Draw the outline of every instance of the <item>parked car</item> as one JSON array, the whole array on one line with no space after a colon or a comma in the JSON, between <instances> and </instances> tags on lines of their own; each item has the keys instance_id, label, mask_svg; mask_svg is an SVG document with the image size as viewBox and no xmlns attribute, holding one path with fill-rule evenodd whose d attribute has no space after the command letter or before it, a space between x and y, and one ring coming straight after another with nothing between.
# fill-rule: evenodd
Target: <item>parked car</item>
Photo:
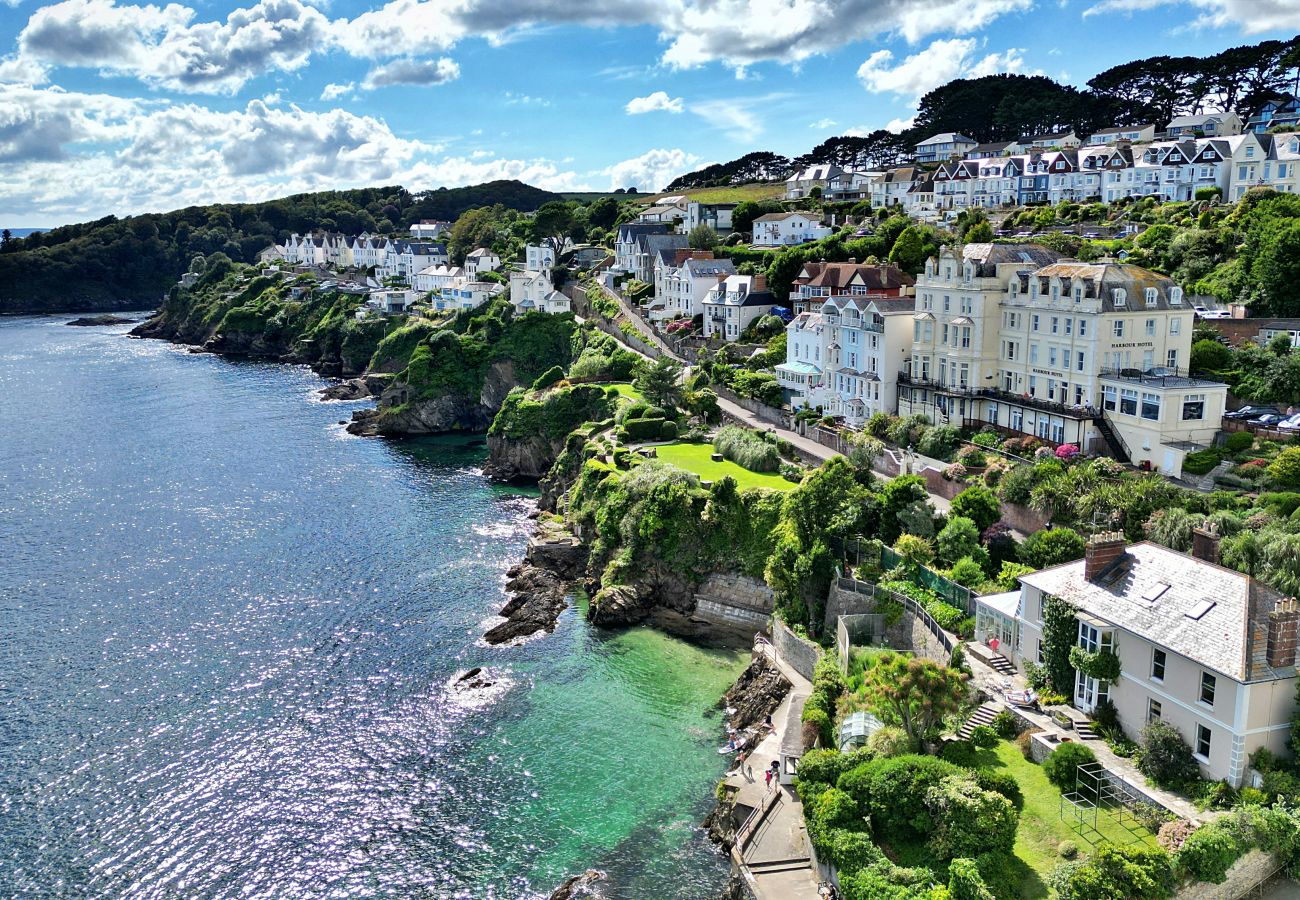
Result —
<instances>
[{"instance_id":1,"label":"parked car","mask_svg":"<svg viewBox=\"0 0 1300 900\"><path fill-rule=\"evenodd\" d=\"M1248 420L1248 423L1262 427L1275 427L1285 418L1279 414L1265 414Z\"/></svg>"},{"instance_id":2,"label":"parked car","mask_svg":"<svg viewBox=\"0 0 1300 900\"><path fill-rule=\"evenodd\" d=\"M1274 406L1254 406L1248 405L1225 414L1225 418L1240 419L1251 419L1268 414L1280 416L1280 410Z\"/></svg>"},{"instance_id":3,"label":"parked car","mask_svg":"<svg viewBox=\"0 0 1300 900\"><path fill-rule=\"evenodd\" d=\"M1274 427L1280 430L1284 430L1288 431L1295 430L1300 430L1300 413L1296 413L1283 419L1278 423Z\"/></svg>"},{"instance_id":4,"label":"parked car","mask_svg":"<svg viewBox=\"0 0 1300 900\"><path fill-rule=\"evenodd\" d=\"M1028 238L1033 236L1033 231L1019 231L1014 234L1014 237L1019 238Z\"/></svg>"},{"instance_id":5,"label":"parked car","mask_svg":"<svg viewBox=\"0 0 1300 900\"><path fill-rule=\"evenodd\" d=\"M1082 237L1086 239L1104 239L1104 233L1097 231L1087 231L1082 234Z\"/></svg>"}]
</instances>

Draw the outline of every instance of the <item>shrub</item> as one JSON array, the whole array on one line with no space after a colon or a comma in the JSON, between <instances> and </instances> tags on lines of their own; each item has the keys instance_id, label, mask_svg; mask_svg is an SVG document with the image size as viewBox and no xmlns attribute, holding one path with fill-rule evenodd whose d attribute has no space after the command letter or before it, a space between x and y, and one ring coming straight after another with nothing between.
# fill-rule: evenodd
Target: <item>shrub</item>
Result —
<instances>
[{"instance_id":1,"label":"shrub","mask_svg":"<svg viewBox=\"0 0 1300 900\"><path fill-rule=\"evenodd\" d=\"M661 425L659 438L662 440L669 441L675 440L678 436L678 427L676 422L669 420L665 420Z\"/></svg>"},{"instance_id":2,"label":"shrub","mask_svg":"<svg viewBox=\"0 0 1300 900\"><path fill-rule=\"evenodd\" d=\"M900 728L889 726L878 729L868 739L867 748L876 756L880 758L895 757L909 752L912 748L906 732Z\"/></svg>"},{"instance_id":3,"label":"shrub","mask_svg":"<svg viewBox=\"0 0 1300 900\"><path fill-rule=\"evenodd\" d=\"M956 562L950 571L948 577L956 583L968 588L975 588L985 580L984 568L970 556L966 556Z\"/></svg>"},{"instance_id":4,"label":"shrub","mask_svg":"<svg viewBox=\"0 0 1300 900\"><path fill-rule=\"evenodd\" d=\"M1015 743L1025 759L1029 761L1033 761L1031 739L1033 734L1041 729L1030 728L1019 734L1015 739Z\"/></svg>"},{"instance_id":5,"label":"shrub","mask_svg":"<svg viewBox=\"0 0 1300 900\"><path fill-rule=\"evenodd\" d=\"M991 726L998 736L1007 740L1012 740L1017 736L1020 730L1019 720L1008 709L1001 709L993 718Z\"/></svg>"},{"instance_id":6,"label":"shrub","mask_svg":"<svg viewBox=\"0 0 1300 900\"><path fill-rule=\"evenodd\" d=\"M1044 772L1050 781L1065 793L1076 788L1077 772L1079 766L1095 762L1096 758L1092 750L1084 744L1077 742L1062 743L1042 762Z\"/></svg>"},{"instance_id":7,"label":"shrub","mask_svg":"<svg viewBox=\"0 0 1300 900\"><path fill-rule=\"evenodd\" d=\"M981 768L974 771L974 776L977 783L982 789L1000 794L1005 797L1018 809L1023 805L1023 794L1019 784L1012 774L998 769Z\"/></svg>"},{"instance_id":8,"label":"shrub","mask_svg":"<svg viewBox=\"0 0 1300 900\"><path fill-rule=\"evenodd\" d=\"M554 366L537 378L532 384L532 390L541 390L551 386L564 378L564 371L562 367L558 366Z\"/></svg>"},{"instance_id":9,"label":"shrub","mask_svg":"<svg viewBox=\"0 0 1300 900\"><path fill-rule=\"evenodd\" d=\"M943 858L974 856L991 851L1012 852L1019 818L1011 802L1000 794L983 790L969 774L949 775L925 791L925 806L932 820L932 831L926 847Z\"/></svg>"},{"instance_id":10,"label":"shrub","mask_svg":"<svg viewBox=\"0 0 1300 900\"><path fill-rule=\"evenodd\" d=\"M816 728L816 736L820 739L823 746L830 746L833 740L833 727L830 715L824 710L816 706L806 705L801 716L801 721L807 726L812 726ZM805 746L807 746L807 738L805 738Z\"/></svg>"},{"instance_id":11,"label":"shrub","mask_svg":"<svg viewBox=\"0 0 1300 900\"><path fill-rule=\"evenodd\" d=\"M955 739L943 742L939 754L940 758L963 768L973 768L978 764L974 744L970 740Z\"/></svg>"},{"instance_id":12,"label":"shrub","mask_svg":"<svg viewBox=\"0 0 1300 900\"><path fill-rule=\"evenodd\" d=\"M1073 561L1083 557L1086 549L1086 540L1081 535L1069 528L1061 527L1035 532L1020 546L1021 561L1035 569L1041 569Z\"/></svg>"},{"instance_id":13,"label":"shrub","mask_svg":"<svg viewBox=\"0 0 1300 900\"><path fill-rule=\"evenodd\" d=\"M812 814L817 826L822 829L827 829L855 825L855 820L862 819L858 804L849 794L836 788L830 788L819 795Z\"/></svg>"},{"instance_id":14,"label":"shrub","mask_svg":"<svg viewBox=\"0 0 1300 900\"><path fill-rule=\"evenodd\" d=\"M1250 432L1244 431L1230 433L1226 438L1224 446L1228 452L1234 454L1242 452L1252 447L1254 443L1254 435Z\"/></svg>"},{"instance_id":15,"label":"shrub","mask_svg":"<svg viewBox=\"0 0 1300 900\"><path fill-rule=\"evenodd\" d=\"M1058 900L1109 900L1114 897L1129 900L1164 900L1173 894L1174 874L1171 857L1163 851L1132 847L1117 847L1103 842L1087 860L1062 864L1050 875L1049 884Z\"/></svg>"},{"instance_id":16,"label":"shrub","mask_svg":"<svg viewBox=\"0 0 1300 900\"><path fill-rule=\"evenodd\" d=\"M994 900L995 895L991 892L985 881L975 860L964 858L952 859L949 868L948 897L952 900Z\"/></svg>"},{"instance_id":17,"label":"shrub","mask_svg":"<svg viewBox=\"0 0 1300 900\"><path fill-rule=\"evenodd\" d=\"M1059 459L1066 461L1071 460L1080 454L1077 446L1067 443L1057 447L1055 451L1055 456Z\"/></svg>"},{"instance_id":18,"label":"shrub","mask_svg":"<svg viewBox=\"0 0 1300 900\"><path fill-rule=\"evenodd\" d=\"M1058 846L1058 853L1063 859L1070 860L1074 859L1078 854L1078 847L1074 842L1066 840L1061 842Z\"/></svg>"},{"instance_id":19,"label":"shrub","mask_svg":"<svg viewBox=\"0 0 1300 900\"><path fill-rule=\"evenodd\" d=\"M895 832L901 835L927 835L933 829L933 821L926 805L925 797L929 788L940 784L944 778L959 774L961 770L951 763L932 757L913 755L904 755L891 758L879 759L870 763L870 811L878 834Z\"/></svg>"},{"instance_id":20,"label":"shrub","mask_svg":"<svg viewBox=\"0 0 1300 900\"><path fill-rule=\"evenodd\" d=\"M1191 877L1199 881L1219 884L1226 880L1227 871L1237 860L1244 849L1229 831L1218 822L1213 822L1199 828L1186 838L1175 858L1176 865Z\"/></svg>"},{"instance_id":21,"label":"shrub","mask_svg":"<svg viewBox=\"0 0 1300 900\"><path fill-rule=\"evenodd\" d=\"M802 782L813 782L829 785L835 785L843 771L843 766L849 757L835 750L815 749L806 752L799 761L797 781Z\"/></svg>"},{"instance_id":22,"label":"shrub","mask_svg":"<svg viewBox=\"0 0 1300 900\"><path fill-rule=\"evenodd\" d=\"M960 433L958 429L952 426L941 425L927 429L921 437L917 444L918 453L941 460L945 460L952 454L960 439Z\"/></svg>"},{"instance_id":23,"label":"shrub","mask_svg":"<svg viewBox=\"0 0 1300 900\"><path fill-rule=\"evenodd\" d=\"M974 485L965 489L954 498L951 505L952 515L964 517L972 521L980 532L984 532L1000 520L1001 510L997 497L991 489L978 485Z\"/></svg>"},{"instance_id":24,"label":"shrub","mask_svg":"<svg viewBox=\"0 0 1300 900\"><path fill-rule=\"evenodd\" d=\"M911 534L903 534L897 541L893 549L909 564L919 568L925 566L934 559L934 551L929 541L922 537Z\"/></svg>"},{"instance_id":25,"label":"shrub","mask_svg":"<svg viewBox=\"0 0 1300 900\"><path fill-rule=\"evenodd\" d=\"M645 418L643 419L629 419L624 421L622 434L626 435L625 441L651 441L660 440L666 420L659 418ZM619 440L624 440L621 434Z\"/></svg>"},{"instance_id":26,"label":"shrub","mask_svg":"<svg viewBox=\"0 0 1300 900\"><path fill-rule=\"evenodd\" d=\"M971 743L977 748L984 749L991 749L996 746L999 740L998 734L992 727L985 725L978 725L972 731L970 738Z\"/></svg>"},{"instance_id":27,"label":"shrub","mask_svg":"<svg viewBox=\"0 0 1300 900\"><path fill-rule=\"evenodd\" d=\"M1156 719L1145 727L1140 736L1140 750L1136 759L1139 770L1156 784L1162 787L1178 787L1199 777L1199 769L1190 749L1180 733L1167 723Z\"/></svg>"},{"instance_id":28,"label":"shrub","mask_svg":"<svg viewBox=\"0 0 1300 900\"><path fill-rule=\"evenodd\" d=\"M1208 473L1220 462L1219 452L1211 447L1206 449L1189 453L1184 457L1183 472L1195 475L1203 475Z\"/></svg>"},{"instance_id":29,"label":"shrub","mask_svg":"<svg viewBox=\"0 0 1300 900\"><path fill-rule=\"evenodd\" d=\"M1282 450L1267 467L1268 474L1272 483L1282 487L1294 488L1300 486L1300 447L1289 447Z\"/></svg>"},{"instance_id":30,"label":"shrub","mask_svg":"<svg viewBox=\"0 0 1300 900\"><path fill-rule=\"evenodd\" d=\"M757 433L739 426L729 425L720 429L714 440L714 447L724 457L751 471L760 472L774 472L779 470L781 463L779 451L776 446L766 441Z\"/></svg>"},{"instance_id":31,"label":"shrub","mask_svg":"<svg viewBox=\"0 0 1300 900\"><path fill-rule=\"evenodd\" d=\"M1176 819L1165 823L1160 827L1158 835L1158 842L1160 846L1170 853L1175 853L1181 848L1189 836L1195 831L1198 826L1190 821L1183 819Z\"/></svg>"},{"instance_id":32,"label":"shrub","mask_svg":"<svg viewBox=\"0 0 1300 900\"><path fill-rule=\"evenodd\" d=\"M980 530L972 520L954 513L936 537L936 547L939 559L950 566L964 557L970 557L982 550L979 543Z\"/></svg>"}]
</instances>

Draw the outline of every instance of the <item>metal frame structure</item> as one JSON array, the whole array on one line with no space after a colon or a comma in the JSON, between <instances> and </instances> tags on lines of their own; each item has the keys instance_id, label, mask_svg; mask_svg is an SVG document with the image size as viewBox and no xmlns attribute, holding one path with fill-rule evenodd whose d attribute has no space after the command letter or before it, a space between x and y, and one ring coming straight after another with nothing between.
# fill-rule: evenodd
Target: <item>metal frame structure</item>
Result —
<instances>
[{"instance_id":1,"label":"metal frame structure","mask_svg":"<svg viewBox=\"0 0 1300 900\"><path fill-rule=\"evenodd\" d=\"M1077 768L1075 790L1062 794L1059 804L1059 813L1062 820L1067 822L1075 833L1094 846L1102 841L1115 842L1102 834L1098 826L1099 813L1103 810L1110 812L1117 823L1128 833L1129 839L1124 841L1125 845L1140 842L1148 832L1133 811L1133 804L1147 801L1137 797L1098 761L1081 765Z\"/></svg>"}]
</instances>

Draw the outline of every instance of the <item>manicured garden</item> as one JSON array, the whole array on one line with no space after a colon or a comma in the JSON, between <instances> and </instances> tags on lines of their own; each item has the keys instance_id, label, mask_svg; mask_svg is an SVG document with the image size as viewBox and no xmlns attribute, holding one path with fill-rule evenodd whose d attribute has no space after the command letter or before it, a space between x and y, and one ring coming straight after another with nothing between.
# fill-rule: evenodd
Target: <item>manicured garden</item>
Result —
<instances>
[{"instance_id":1,"label":"manicured garden","mask_svg":"<svg viewBox=\"0 0 1300 900\"><path fill-rule=\"evenodd\" d=\"M725 476L731 476L740 488L757 487L786 491L793 489L797 483L788 480L776 472L759 472L751 471L729 460L713 461L711 457L715 451L712 444L677 442L656 447L657 458L698 475L702 480L716 481Z\"/></svg>"},{"instance_id":2,"label":"manicured garden","mask_svg":"<svg viewBox=\"0 0 1300 900\"><path fill-rule=\"evenodd\" d=\"M622 397L635 401L644 399L642 394L631 382L611 382L603 385L604 387L614 389Z\"/></svg>"}]
</instances>

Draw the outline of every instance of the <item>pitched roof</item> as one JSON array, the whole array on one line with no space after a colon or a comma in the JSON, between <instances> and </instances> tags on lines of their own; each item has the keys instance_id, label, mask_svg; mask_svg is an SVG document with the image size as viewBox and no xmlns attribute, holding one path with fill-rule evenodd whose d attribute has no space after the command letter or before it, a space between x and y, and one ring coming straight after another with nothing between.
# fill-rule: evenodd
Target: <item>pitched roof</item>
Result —
<instances>
[{"instance_id":1,"label":"pitched roof","mask_svg":"<svg viewBox=\"0 0 1300 900\"><path fill-rule=\"evenodd\" d=\"M919 147L937 144L942 144L962 142L976 145L976 141L959 133L949 132L934 135L920 142L915 146Z\"/></svg>"},{"instance_id":2,"label":"pitched roof","mask_svg":"<svg viewBox=\"0 0 1300 900\"><path fill-rule=\"evenodd\" d=\"M819 217L818 215L797 211L790 211L786 212L771 213L760 216L753 220L756 222L767 221L782 221L794 217L801 217L813 221L818 221Z\"/></svg>"},{"instance_id":3,"label":"pitched roof","mask_svg":"<svg viewBox=\"0 0 1300 900\"><path fill-rule=\"evenodd\" d=\"M1085 579L1083 559L1023 576L1020 581L1069 603L1088 615L1128 631L1237 681L1268 680L1295 676L1295 666L1279 671L1269 667L1258 647L1260 631L1267 628L1267 614L1281 594L1243 574L1147 541L1128 546L1124 554L1094 581Z\"/></svg>"},{"instance_id":4,"label":"pitched roof","mask_svg":"<svg viewBox=\"0 0 1300 900\"><path fill-rule=\"evenodd\" d=\"M846 289L856 276L859 283L865 284L869 290L884 290L913 285L916 279L892 264L872 265L863 263L833 262L806 262L794 284L826 287L832 290Z\"/></svg>"}]
</instances>

